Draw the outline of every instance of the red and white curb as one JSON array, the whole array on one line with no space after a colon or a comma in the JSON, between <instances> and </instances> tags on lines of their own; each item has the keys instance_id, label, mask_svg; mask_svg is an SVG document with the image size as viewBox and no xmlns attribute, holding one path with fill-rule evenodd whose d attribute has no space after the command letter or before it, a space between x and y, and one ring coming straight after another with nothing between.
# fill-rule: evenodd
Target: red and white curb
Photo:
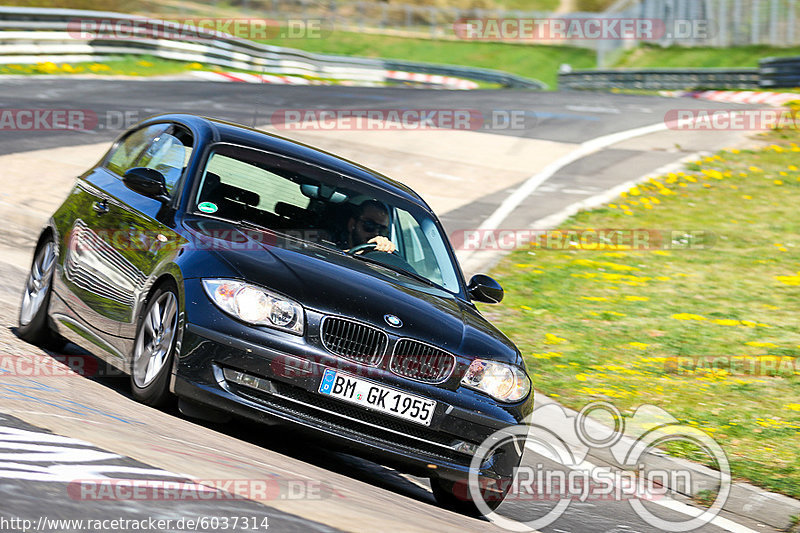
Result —
<instances>
[{"instance_id":1,"label":"red and white curb","mask_svg":"<svg viewBox=\"0 0 800 533\"><path fill-rule=\"evenodd\" d=\"M786 93L762 91L707 91L697 92L675 91L661 91L662 96L671 96L676 97L687 96L700 99L722 102L746 104L763 104L775 106L782 106L791 101L796 100L800 100L800 93Z\"/></svg>"},{"instance_id":2,"label":"red and white curb","mask_svg":"<svg viewBox=\"0 0 800 533\"><path fill-rule=\"evenodd\" d=\"M425 83L433 85L442 85L453 89L470 90L478 88L478 84L472 81L463 79L445 76L399 71L385 71L385 79L392 81L411 81L421 83Z\"/></svg>"},{"instance_id":3,"label":"red and white curb","mask_svg":"<svg viewBox=\"0 0 800 533\"><path fill-rule=\"evenodd\" d=\"M246 73L224 72L220 71L216 72L206 71L192 71L191 76L214 81L233 82L256 83L287 84L290 85L330 85L330 82L318 80L309 80L304 77L263 74L259 75Z\"/></svg>"},{"instance_id":4,"label":"red and white curb","mask_svg":"<svg viewBox=\"0 0 800 533\"><path fill-rule=\"evenodd\" d=\"M336 85L359 86L384 86L385 84L381 82L362 80L343 80L337 81L309 80L299 76L264 74L254 74L218 71L214 72L206 71L193 71L189 74L195 77L213 81L255 83L286 84L291 85ZM477 89L478 84L469 80L444 76L396 71L384 71L383 75L384 81L403 81L428 84L450 89L468 90Z\"/></svg>"}]
</instances>

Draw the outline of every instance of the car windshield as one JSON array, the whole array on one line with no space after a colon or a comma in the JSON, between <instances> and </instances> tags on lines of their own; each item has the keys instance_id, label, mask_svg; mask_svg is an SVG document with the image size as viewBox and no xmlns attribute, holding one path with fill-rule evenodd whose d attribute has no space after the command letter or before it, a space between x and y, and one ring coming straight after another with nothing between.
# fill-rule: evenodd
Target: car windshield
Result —
<instances>
[{"instance_id":1,"label":"car windshield","mask_svg":"<svg viewBox=\"0 0 800 533\"><path fill-rule=\"evenodd\" d=\"M461 292L457 272L451 259L445 239L434 220L424 209L395 195L324 168L293 159L241 146L219 144L214 147L206 163L196 195L194 207L199 212L237 222L247 222L304 240L348 251L380 236L389 239L397 249L394 254L364 249L363 258L416 278L422 278L453 293Z\"/></svg>"}]
</instances>

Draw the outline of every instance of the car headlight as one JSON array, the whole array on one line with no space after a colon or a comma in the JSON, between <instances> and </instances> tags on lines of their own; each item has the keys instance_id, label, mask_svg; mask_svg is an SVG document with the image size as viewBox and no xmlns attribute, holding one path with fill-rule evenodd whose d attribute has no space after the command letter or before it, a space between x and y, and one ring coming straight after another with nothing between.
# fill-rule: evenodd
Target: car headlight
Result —
<instances>
[{"instance_id":1,"label":"car headlight","mask_svg":"<svg viewBox=\"0 0 800 533\"><path fill-rule=\"evenodd\" d=\"M205 291L214 303L227 313L243 321L256 325L263 325L302 335L304 330L304 310L298 303L259 287L241 281L218 279L204 279L203 284Z\"/></svg>"},{"instance_id":2,"label":"car headlight","mask_svg":"<svg viewBox=\"0 0 800 533\"><path fill-rule=\"evenodd\" d=\"M477 359L471 363L461 382L464 385L482 391L501 402L516 402L526 397L530 391L531 383L525 372L519 367L499 362Z\"/></svg>"}]
</instances>

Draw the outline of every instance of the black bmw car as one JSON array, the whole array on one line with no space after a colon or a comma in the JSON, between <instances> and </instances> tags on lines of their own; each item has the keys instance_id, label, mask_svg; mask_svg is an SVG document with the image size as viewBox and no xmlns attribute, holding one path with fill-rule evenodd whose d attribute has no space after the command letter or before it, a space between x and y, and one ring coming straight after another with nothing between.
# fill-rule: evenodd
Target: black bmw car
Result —
<instances>
[{"instance_id":1,"label":"black bmw car","mask_svg":"<svg viewBox=\"0 0 800 533\"><path fill-rule=\"evenodd\" d=\"M430 479L438 501L464 510L473 503L463 489L472 462L493 508L502 500L525 443L505 441L473 462L478 447L495 432L521 423L533 408L531 386L519 349L480 315L473 302L500 302L503 289L489 277L477 274L467 285L438 218L419 196L403 184L320 150L246 127L190 115L163 115L146 120L120 137L97 165L83 174L39 236L20 311L18 333L27 340L44 345L71 340L129 375L135 399L157 407L176 397L184 414L218 420L234 415L270 424L291 423L352 452Z\"/></svg>"}]
</instances>

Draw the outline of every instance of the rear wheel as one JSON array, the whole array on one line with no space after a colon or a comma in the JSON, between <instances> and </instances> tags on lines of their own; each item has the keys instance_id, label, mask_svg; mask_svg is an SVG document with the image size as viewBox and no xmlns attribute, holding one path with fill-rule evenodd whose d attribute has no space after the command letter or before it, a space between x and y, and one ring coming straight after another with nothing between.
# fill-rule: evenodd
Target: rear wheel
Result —
<instances>
[{"instance_id":1,"label":"rear wheel","mask_svg":"<svg viewBox=\"0 0 800 533\"><path fill-rule=\"evenodd\" d=\"M47 236L35 253L30 272L24 288L20 310L17 333L24 340L43 347L54 349L61 349L65 343L50 327L48 313L52 290L52 281L54 273L56 260L56 248L52 236Z\"/></svg>"},{"instance_id":2,"label":"rear wheel","mask_svg":"<svg viewBox=\"0 0 800 533\"><path fill-rule=\"evenodd\" d=\"M131 385L134 398L143 403L153 406L163 406L173 398L168 389L170 372L179 337L178 302L177 292L173 286L165 285L154 292L147 305L141 319L134 344L131 373Z\"/></svg>"}]
</instances>

